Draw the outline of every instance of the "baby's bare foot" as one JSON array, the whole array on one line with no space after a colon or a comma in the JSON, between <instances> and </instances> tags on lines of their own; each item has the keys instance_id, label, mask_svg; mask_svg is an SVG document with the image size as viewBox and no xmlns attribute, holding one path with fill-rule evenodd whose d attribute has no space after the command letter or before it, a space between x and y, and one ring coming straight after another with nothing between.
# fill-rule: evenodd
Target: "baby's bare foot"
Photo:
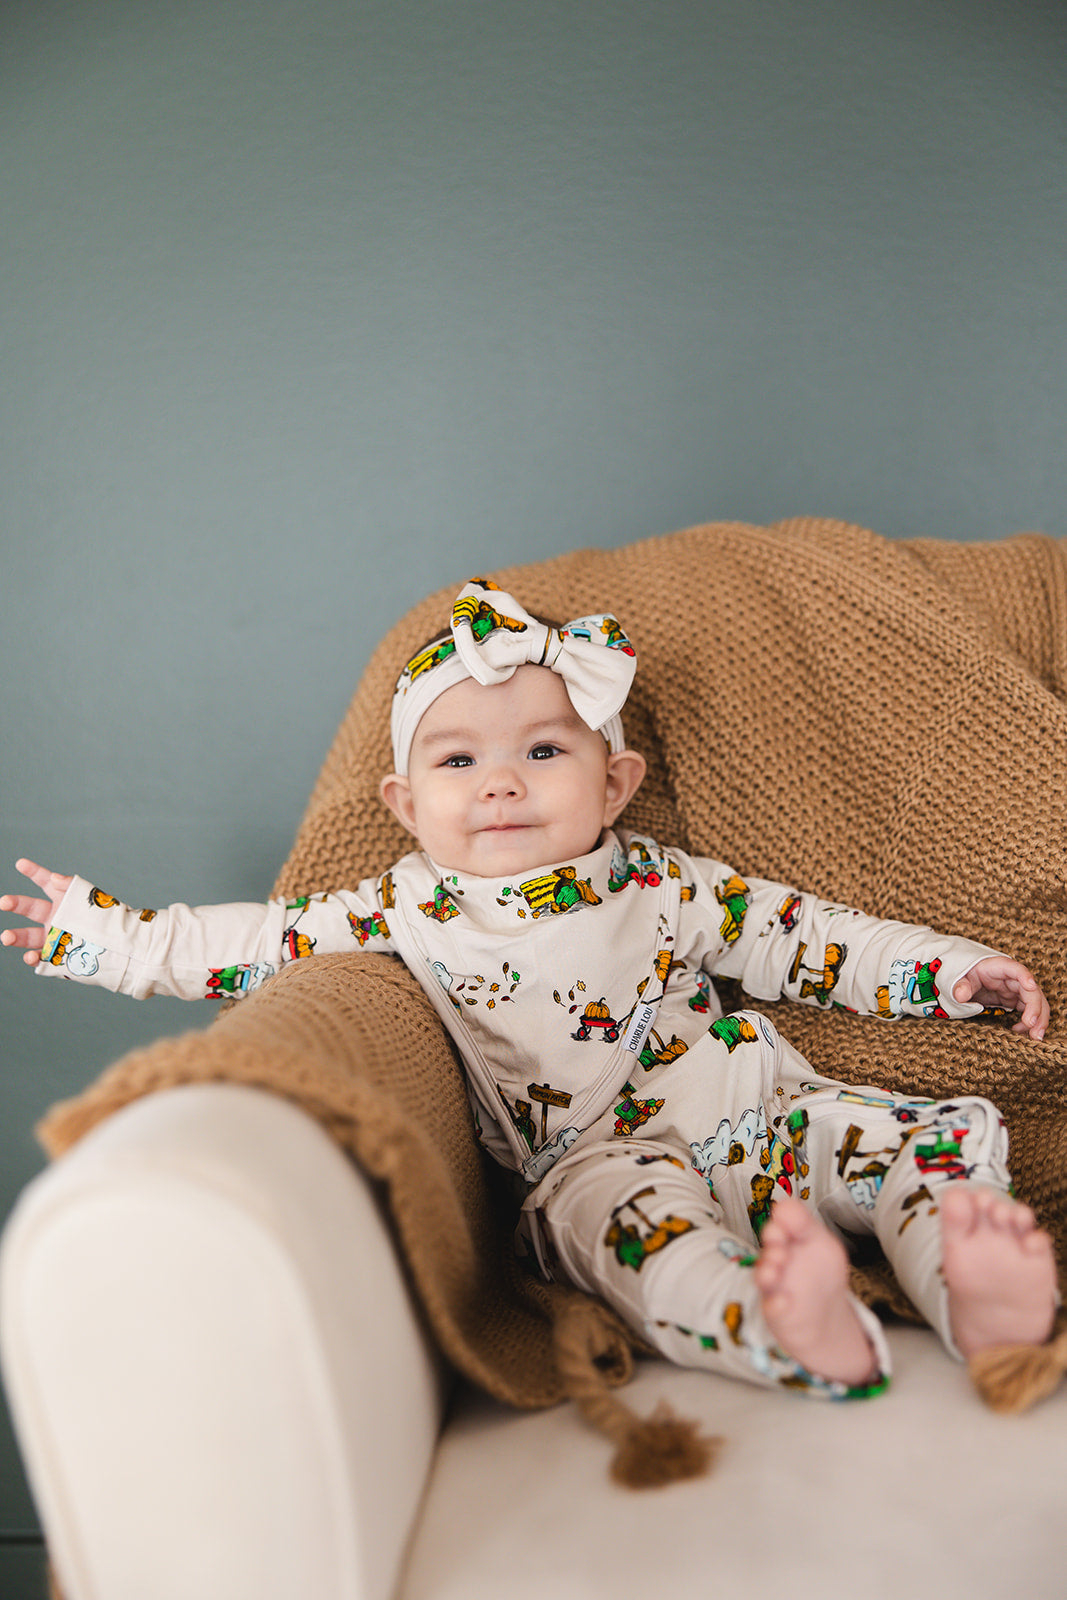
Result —
<instances>
[{"instance_id":1,"label":"baby's bare foot","mask_svg":"<svg viewBox=\"0 0 1067 1600\"><path fill-rule=\"evenodd\" d=\"M1056 1271L1052 1239L1038 1228L1031 1209L989 1189L952 1185L940 1198L944 1274L947 1285L950 1320L957 1347L965 1358L994 1345L1043 1344L1049 1336L1055 1315Z\"/></svg>"},{"instance_id":2,"label":"baby's bare foot","mask_svg":"<svg viewBox=\"0 0 1067 1600\"><path fill-rule=\"evenodd\" d=\"M878 1361L848 1295L848 1257L842 1244L799 1199L784 1197L776 1202L761 1237L761 1252L754 1271L764 1317L772 1333L785 1352L812 1373L825 1379L855 1385L872 1382L878 1374Z\"/></svg>"}]
</instances>

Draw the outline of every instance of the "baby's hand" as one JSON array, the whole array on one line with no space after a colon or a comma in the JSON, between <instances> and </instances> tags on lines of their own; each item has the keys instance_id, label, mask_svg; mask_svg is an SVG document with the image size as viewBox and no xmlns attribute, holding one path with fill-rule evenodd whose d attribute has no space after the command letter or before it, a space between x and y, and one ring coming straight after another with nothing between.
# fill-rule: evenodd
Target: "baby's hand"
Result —
<instances>
[{"instance_id":1,"label":"baby's hand","mask_svg":"<svg viewBox=\"0 0 1067 1600\"><path fill-rule=\"evenodd\" d=\"M58 907L73 879L42 867L22 857L16 863L17 870L32 880L47 898L43 899L20 895L3 895L0 899L0 911L15 914L29 919L37 926L4 930L0 935L0 944L6 947L18 947L24 950L23 960L30 966L37 966L48 928L53 924Z\"/></svg>"},{"instance_id":2,"label":"baby's hand","mask_svg":"<svg viewBox=\"0 0 1067 1600\"><path fill-rule=\"evenodd\" d=\"M986 1006L1002 1007L1022 1013L1011 1031L1027 1034L1033 1039L1040 1040L1044 1037L1050 1016L1049 1004L1035 978L1024 965L1008 957L990 956L979 960L953 987L953 997L960 1002L977 1001Z\"/></svg>"}]
</instances>

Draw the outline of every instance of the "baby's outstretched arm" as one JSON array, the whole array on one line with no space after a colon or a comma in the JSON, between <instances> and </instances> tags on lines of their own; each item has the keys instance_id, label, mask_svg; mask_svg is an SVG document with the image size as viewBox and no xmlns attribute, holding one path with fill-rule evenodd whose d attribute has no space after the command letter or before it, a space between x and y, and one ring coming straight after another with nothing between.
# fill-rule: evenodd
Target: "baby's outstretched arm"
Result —
<instances>
[{"instance_id":1,"label":"baby's outstretched arm","mask_svg":"<svg viewBox=\"0 0 1067 1600\"><path fill-rule=\"evenodd\" d=\"M1044 1038L1050 1017L1049 1004L1033 974L1021 963L1005 956L992 955L978 961L953 987L953 997L961 1003L976 1001L986 1006L1001 1007L1020 1012L1020 1017L1013 1027L1014 1032L1025 1034L1036 1040Z\"/></svg>"},{"instance_id":2,"label":"baby's outstretched arm","mask_svg":"<svg viewBox=\"0 0 1067 1600\"><path fill-rule=\"evenodd\" d=\"M24 859L17 865L48 898L10 895L0 896L0 911L22 915L35 926L6 930L0 937L4 945L22 948L25 961L40 975L78 981L138 998L161 994L187 999L243 998L290 962L318 954L364 949L391 954L394 949L383 909L379 879L366 879L355 889L289 898L280 895L265 903L229 903L193 907L182 903L137 911L80 877L69 878Z\"/></svg>"},{"instance_id":3,"label":"baby's outstretched arm","mask_svg":"<svg viewBox=\"0 0 1067 1600\"><path fill-rule=\"evenodd\" d=\"M56 912L71 883L71 878L41 866L25 858L20 858L15 864L18 871L32 880L46 898L23 895L6 894L0 897L0 911L29 919L34 926L4 930L0 935L0 945L24 949L23 959L29 966L36 966L41 959L40 954L48 930L54 921Z\"/></svg>"}]
</instances>

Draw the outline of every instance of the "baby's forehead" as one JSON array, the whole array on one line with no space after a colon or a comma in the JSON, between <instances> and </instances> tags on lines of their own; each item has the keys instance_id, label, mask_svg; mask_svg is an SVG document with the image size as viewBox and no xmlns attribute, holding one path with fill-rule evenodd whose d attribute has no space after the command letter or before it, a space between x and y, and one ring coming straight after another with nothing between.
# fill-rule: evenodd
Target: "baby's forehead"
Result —
<instances>
[{"instance_id":1,"label":"baby's forehead","mask_svg":"<svg viewBox=\"0 0 1067 1600\"><path fill-rule=\"evenodd\" d=\"M429 706L417 725L413 743L422 745L446 732L476 731L488 721L503 720L517 728L548 721L568 726L585 726L572 705L564 681L547 667L525 663L503 683L486 685L469 678L445 689Z\"/></svg>"}]
</instances>

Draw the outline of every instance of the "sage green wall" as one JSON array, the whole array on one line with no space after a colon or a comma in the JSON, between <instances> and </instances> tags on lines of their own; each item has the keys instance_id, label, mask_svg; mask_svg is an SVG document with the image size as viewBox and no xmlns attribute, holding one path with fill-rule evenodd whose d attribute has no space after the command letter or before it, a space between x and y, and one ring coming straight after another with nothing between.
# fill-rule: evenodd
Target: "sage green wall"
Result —
<instances>
[{"instance_id":1,"label":"sage green wall","mask_svg":"<svg viewBox=\"0 0 1067 1600\"><path fill-rule=\"evenodd\" d=\"M590 543L612 545L696 521L825 512L893 534L989 539L1026 526L1067 533L1066 13L1058 0L467 0L80 0L23 0L2 11L2 162L7 205L1 235L4 716L0 863L23 853L84 873L135 899L260 897L270 884L337 722L376 637L425 590L494 566ZM40 1163L29 1131L36 1115L135 1043L208 1020L207 1006L144 1005L34 981L10 955L3 959L2 1208ZM1 1521L8 1531L33 1525L9 1450Z\"/></svg>"}]
</instances>

